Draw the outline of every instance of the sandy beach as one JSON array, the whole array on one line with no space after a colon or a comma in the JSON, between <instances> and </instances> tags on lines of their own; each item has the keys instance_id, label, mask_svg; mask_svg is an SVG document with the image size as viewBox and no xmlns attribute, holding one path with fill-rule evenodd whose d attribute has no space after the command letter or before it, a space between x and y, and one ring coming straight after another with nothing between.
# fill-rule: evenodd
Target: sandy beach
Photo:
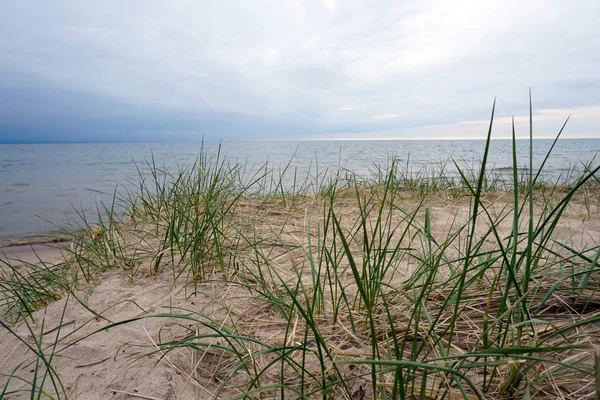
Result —
<instances>
[{"instance_id":1,"label":"sandy beach","mask_svg":"<svg viewBox=\"0 0 600 400\"><path fill-rule=\"evenodd\" d=\"M463 262L464 248L473 212L472 196L441 193L429 198L425 207L421 198L410 191L391 196L376 189L361 192L351 189L338 192L334 197L309 195L286 198L238 198L222 224L221 251L208 247L197 265L190 253L169 251L181 244L165 246L164 235L169 226L152 224L150 213L133 216L110 229L92 226L87 236L61 250L45 246L23 246L4 248L4 294L10 265L22 273L43 259L49 269L53 265L72 266L78 274L61 296L35 312L27 322L13 312L0 332L0 368L6 399L29 398L31 387L43 387L46 395L82 399L195 399L230 398L253 392L250 397L276 393L283 382L287 398L300 390L317 395L323 383L319 377L323 372L345 378L345 385L334 379L329 390L343 398L368 399L373 390L369 365L360 363L373 357L373 331L378 339L376 348L382 352L397 338L410 345L402 351L409 360L412 344L424 344L429 353L436 348L436 331L445 325L440 321L436 327L423 319L417 332L412 330L410 313L417 293L409 294L436 264L427 295L429 312L447 316L442 300L452 295L457 272ZM521 346L535 346L540 337L564 328L577 316L596 321L600 302L589 286L596 278L589 278L581 294L590 293L586 300L557 290L545 297L567 265L570 271L597 255L600 235L599 203L580 196L568 205L551 238L567 245L560 247L547 240L549 252L538 259L543 262L530 280L539 289L530 296L529 310L537 310L535 334L520 332ZM470 282L463 297L468 298L456 323L452 354L459 355L481 349L482 319L498 306L504 284L493 283L499 261L492 262L484 280ZM588 344L599 342L597 324L592 322L566 331L571 347L564 350L579 365L559 388L539 382L536 394L558 392L570 399L593 393L592 377L580 371L593 369L593 350ZM476 228L478 258L489 257L500 242L509 247L513 218L510 192L493 192L481 197L482 216ZM387 251L370 255L380 260L387 289L377 289L389 296L384 309L380 300L369 309L360 305L361 290L373 290L355 283L361 269L375 266L365 259L368 244L390 247ZM444 380L433 373L425 387L429 397L463 397L456 385L438 386ZM535 216L542 219L549 203L561 198L551 196L535 202ZM470 371L467 382L483 388L481 369ZM544 370L555 371L552 361L564 357L560 351L550 352ZM510 359L497 370L500 377L510 373ZM108 264L98 249L111 246ZM484 396L490 398L498 396L500 385ZM563 345L562 339L550 341L557 348ZM475 398L483 393L466 388ZM386 322L386 312L395 323Z\"/></svg>"}]
</instances>

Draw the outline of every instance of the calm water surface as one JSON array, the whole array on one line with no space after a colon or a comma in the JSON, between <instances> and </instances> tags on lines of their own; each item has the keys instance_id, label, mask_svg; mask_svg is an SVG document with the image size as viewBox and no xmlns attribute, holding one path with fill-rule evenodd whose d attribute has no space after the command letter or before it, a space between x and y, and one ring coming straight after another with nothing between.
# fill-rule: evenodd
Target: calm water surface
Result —
<instances>
[{"instance_id":1,"label":"calm water surface","mask_svg":"<svg viewBox=\"0 0 600 400\"><path fill-rule=\"evenodd\" d=\"M173 170L192 165L201 151L202 143L111 143L107 144L32 144L0 145L0 244L29 237L41 237L55 230L55 224L64 224L68 215L74 215L76 210L92 213L99 201L109 202L115 188L131 187L138 176L137 167L144 175L150 172L144 162L154 156L156 164ZM300 177L313 176L327 169L337 172L338 166L367 177L372 173L374 165L388 166L393 156L415 174L431 173L452 158L466 168L477 166L482 156L485 144L482 140L444 141L364 141L264 142L223 142L223 152L230 161L247 162L249 166L257 168L266 163L276 171L284 168L290 160ZM573 179L572 169L582 170L582 163L589 163L600 151L600 139L566 139L559 142L545 168L545 178L550 181ZM492 144L488 165L500 173L508 173L512 164L510 140L494 140ZM540 165L552 143L552 140L534 140L534 167ZM529 141L518 141L518 164L524 167L528 165ZM208 153L216 151L218 143L204 143Z\"/></svg>"}]
</instances>

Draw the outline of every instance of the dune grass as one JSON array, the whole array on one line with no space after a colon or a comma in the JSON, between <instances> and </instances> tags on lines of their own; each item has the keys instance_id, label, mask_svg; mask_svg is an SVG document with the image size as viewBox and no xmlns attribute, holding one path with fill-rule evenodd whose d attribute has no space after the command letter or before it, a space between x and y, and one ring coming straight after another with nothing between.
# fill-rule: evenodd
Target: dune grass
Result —
<instances>
[{"instance_id":1,"label":"dune grass","mask_svg":"<svg viewBox=\"0 0 600 400\"><path fill-rule=\"evenodd\" d=\"M582 221L599 214L599 168L591 162L579 178L566 187L543 182L543 169L518 173L514 128L512 182L500 182L485 168L494 123L492 112L484 157L477 171L465 170L454 162L459 178L448 177L443 168L434 176L415 175L392 159L389 166L375 166L371 177L360 177L348 171L320 171L300 179L289 164L275 173L266 166L250 171L246 164L229 164L219 151L211 156L203 151L194 166L171 173L148 161L149 177L140 171L136 190L114 195L113 204L102 206L93 218L81 213L76 224L65 229L71 240L64 263L57 265L30 265L20 270L7 263L0 282L3 329L24 341L34 361L33 373L22 377L20 368L2 372L4 384L0 397L13 393L32 398L68 398L72 395L53 366L53 356L93 336L142 319L157 319L179 326L185 333L175 338L155 337L148 352L180 371L192 368L171 361L170 354L189 352L198 360L212 359L210 378L188 373L197 386L209 389L213 398L427 399L432 398L593 398L600 389L600 359L596 344L600 338L599 242L585 248L557 238L556 231L574 198L583 205ZM67 334L44 335L44 315L35 311L66 295L65 309L73 302L86 306L86 297L108 269L120 269L124 278L132 282L147 276L167 276L171 285L184 287L187 298L204 298L222 311L209 314L196 307L165 305L164 311L121 321L108 321L106 326L78 337L80 326ZM455 213L442 233L434 227L435 204L459 202L468 213ZM16 327L25 324L32 341L24 339ZM104 310L90 310L90 321L103 317ZM129 210L121 217L115 212L117 203Z\"/></svg>"}]
</instances>

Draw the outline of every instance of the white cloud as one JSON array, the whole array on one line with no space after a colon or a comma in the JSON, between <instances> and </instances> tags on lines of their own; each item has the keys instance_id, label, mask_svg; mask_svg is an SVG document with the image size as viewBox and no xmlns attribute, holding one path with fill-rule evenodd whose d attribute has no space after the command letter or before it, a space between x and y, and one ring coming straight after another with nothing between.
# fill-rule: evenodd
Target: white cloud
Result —
<instances>
[{"instance_id":1,"label":"white cloud","mask_svg":"<svg viewBox=\"0 0 600 400\"><path fill-rule=\"evenodd\" d=\"M543 110L537 110L533 115L533 132L534 138L545 139L556 137L565 122L569 119L561 136L565 138L600 138L600 106L589 107ZM377 132L376 138L382 139L389 138L436 139L463 139L484 138L487 134L490 123L490 119L481 119L479 120L472 120L449 124L429 125L397 130ZM492 139L508 139L512 137L512 117L496 117L493 122L492 129ZM514 116L515 136L519 139L529 138L529 115Z\"/></svg>"},{"instance_id":2,"label":"white cloud","mask_svg":"<svg viewBox=\"0 0 600 400\"><path fill-rule=\"evenodd\" d=\"M335 11L337 9L338 5L336 1L337 0L322 0L327 9L331 11Z\"/></svg>"},{"instance_id":3,"label":"white cloud","mask_svg":"<svg viewBox=\"0 0 600 400\"><path fill-rule=\"evenodd\" d=\"M373 119L376 120L381 120L392 119L400 117L400 114L393 114L390 113L386 114L382 114L373 116Z\"/></svg>"}]
</instances>

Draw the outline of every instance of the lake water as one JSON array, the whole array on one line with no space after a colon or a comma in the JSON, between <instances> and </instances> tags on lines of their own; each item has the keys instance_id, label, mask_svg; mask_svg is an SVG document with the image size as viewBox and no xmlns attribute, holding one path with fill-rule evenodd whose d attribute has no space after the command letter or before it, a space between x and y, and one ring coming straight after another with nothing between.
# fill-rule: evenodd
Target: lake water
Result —
<instances>
[{"instance_id":1,"label":"lake water","mask_svg":"<svg viewBox=\"0 0 600 400\"><path fill-rule=\"evenodd\" d=\"M55 230L55 224L64 224L67 215L74 215L74 209L92 213L98 201L109 201L116 187L130 187L138 176L137 167L146 175L149 171L144 162L153 156L157 165L173 170L192 165L202 148L202 143L101 143L97 144L0 144L0 244L26 238L43 237ZM266 163L276 171L284 168L290 161L300 177L313 176L326 170L335 171L340 167L366 177L372 172L374 165L389 166L392 157L414 174L430 174L452 158L465 168L478 167L486 143L482 140L438 141L387 141L225 142L221 147L228 160L246 162L251 167L258 168ZM574 169L582 172L584 163L592 161L600 151L600 139L566 139L559 141L544 169L544 179L554 181L563 181L576 178L572 173ZM509 174L512 163L511 140L493 140L491 147L488 166L501 174ZM534 168L540 166L553 140L534 140ZM529 140L517 141L519 167L528 167ZM207 153L215 153L219 143L204 143Z\"/></svg>"}]
</instances>

